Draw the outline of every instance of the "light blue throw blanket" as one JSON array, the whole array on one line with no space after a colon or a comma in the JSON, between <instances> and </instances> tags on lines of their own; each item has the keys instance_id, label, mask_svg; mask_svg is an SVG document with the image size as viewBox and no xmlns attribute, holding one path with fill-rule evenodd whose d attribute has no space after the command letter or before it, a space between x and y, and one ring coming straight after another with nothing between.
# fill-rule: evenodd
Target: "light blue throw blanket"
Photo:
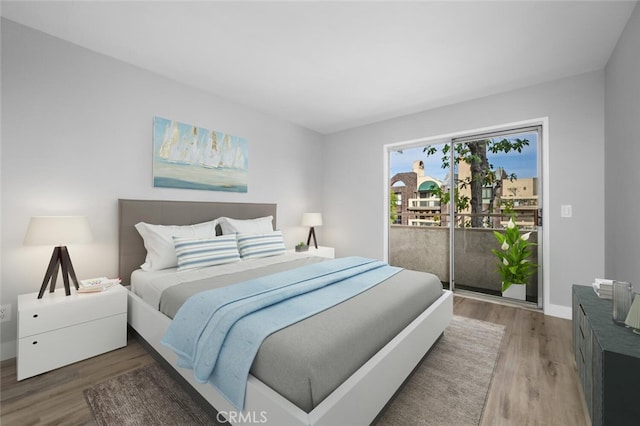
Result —
<instances>
[{"instance_id":1,"label":"light blue throw blanket","mask_svg":"<svg viewBox=\"0 0 640 426\"><path fill-rule=\"evenodd\" d=\"M270 334L340 303L374 286L399 272L401 268L392 267L380 261L357 257L347 257L308 265L230 286L201 292L189 298L178 311L161 342L178 353L178 366L194 369L195 380L201 383L211 382L238 410L243 410L247 379L252 364L262 342Z\"/></svg>"}]
</instances>

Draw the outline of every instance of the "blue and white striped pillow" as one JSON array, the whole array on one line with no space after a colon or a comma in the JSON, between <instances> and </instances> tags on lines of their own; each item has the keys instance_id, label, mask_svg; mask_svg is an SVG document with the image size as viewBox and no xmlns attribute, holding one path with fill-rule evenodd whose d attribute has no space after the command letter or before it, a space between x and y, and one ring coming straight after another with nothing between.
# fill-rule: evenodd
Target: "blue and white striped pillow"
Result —
<instances>
[{"instance_id":1,"label":"blue and white striped pillow","mask_svg":"<svg viewBox=\"0 0 640 426\"><path fill-rule=\"evenodd\" d=\"M178 261L177 271L189 269L201 268L211 266L238 261L241 259L238 250L236 237L235 233L211 238L199 239L173 237L176 254Z\"/></svg>"},{"instance_id":2,"label":"blue and white striped pillow","mask_svg":"<svg viewBox=\"0 0 640 426\"><path fill-rule=\"evenodd\" d=\"M274 232L262 234L237 234L238 246L240 252L240 256L245 259L270 256L284 254L286 250L281 231L274 231Z\"/></svg>"}]
</instances>

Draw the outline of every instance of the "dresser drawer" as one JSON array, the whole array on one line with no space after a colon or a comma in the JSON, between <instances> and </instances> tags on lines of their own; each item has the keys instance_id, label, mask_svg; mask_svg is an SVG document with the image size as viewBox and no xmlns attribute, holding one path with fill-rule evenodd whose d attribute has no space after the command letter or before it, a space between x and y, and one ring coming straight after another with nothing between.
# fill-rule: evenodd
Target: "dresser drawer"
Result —
<instances>
[{"instance_id":1,"label":"dresser drawer","mask_svg":"<svg viewBox=\"0 0 640 426\"><path fill-rule=\"evenodd\" d=\"M585 341L590 338L587 334L589 333L587 318L582 305L576 300L574 295L573 306L572 326L573 330L573 344L574 354L576 358L576 363L580 364L579 358L584 358L585 349Z\"/></svg>"},{"instance_id":2,"label":"dresser drawer","mask_svg":"<svg viewBox=\"0 0 640 426\"><path fill-rule=\"evenodd\" d=\"M578 305L578 324L576 336L576 347L581 350L584 355L587 355L590 351L591 332L588 326L588 320L586 316L582 305Z\"/></svg>"},{"instance_id":3,"label":"dresser drawer","mask_svg":"<svg viewBox=\"0 0 640 426\"><path fill-rule=\"evenodd\" d=\"M588 411L591 412L593 400L593 378L592 374L593 364L593 335L589 324L589 320L584 307L574 294L573 301L573 342L576 365L582 386L587 406Z\"/></svg>"},{"instance_id":4,"label":"dresser drawer","mask_svg":"<svg viewBox=\"0 0 640 426\"><path fill-rule=\"evenodd\" d=\"M127 308L127 290L121 286L115 286L103 292L83 294L74 293L70 296L66 296L63 288L53 293L46 293L41 300L31 295L19 295L18 324L18 339L33 335L63 328L126 312Z\"/></svg>"},{"instance_id":5,"label":"dresser drawer","mask_svg":"<svg viewBox=\"0 0 640 426\"><path fill-rule=\"evenodd\" d=\"M54 369L125 346L127 342L127 317L126 312L108 317L67 327L44 333L36 334L18 339L17 358L17 381Z\"/></svg>"}]
</instances>

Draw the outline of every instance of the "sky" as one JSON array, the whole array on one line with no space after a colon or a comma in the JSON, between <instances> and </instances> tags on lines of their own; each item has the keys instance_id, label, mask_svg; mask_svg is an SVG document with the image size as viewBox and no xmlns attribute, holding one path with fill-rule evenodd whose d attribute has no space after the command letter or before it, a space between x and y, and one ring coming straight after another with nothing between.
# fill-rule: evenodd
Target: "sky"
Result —
<instances>
[{"instance_id":1,"label":"sky","mask_svg":"<svg viewBox=\"0 0 640 426\"><path fill-rule=\"evenodd\" d=\"M522 178L537 177L537 134L532 133L522 135L518 135L518 137L529 140L530 144L520 153L512 151L508 154L501 152L497 154L493 154L489 152L487 156L489 163L493 165L494 170L500 167L504 168L507 174L514 173L517 177ZM425 168L425 174L440 180L444 180L449 169L442 169L442 156L441 149L443 144L433 146L438 147L438 151L435 155L428 156L423 151L423 146L413 148L405 149L400 153L396 151L391 152L390 157L390 171L389 178L398 173L412 171L413 162L416 160L423 160Z\"/></svg>"}]
</instances>

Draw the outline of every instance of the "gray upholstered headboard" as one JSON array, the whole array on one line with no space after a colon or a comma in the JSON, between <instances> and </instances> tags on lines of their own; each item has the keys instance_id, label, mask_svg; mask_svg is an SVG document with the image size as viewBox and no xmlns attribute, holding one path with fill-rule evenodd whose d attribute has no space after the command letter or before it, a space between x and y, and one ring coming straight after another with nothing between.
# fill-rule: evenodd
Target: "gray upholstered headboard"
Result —
<instances>
[{"instance_id":1,"label":"gray upholstered headboard","mask_svg":"<svg viewBox=\"0 0 640 426\"><path fill-rule=\"evenodd\" d=\"M129 284L131 273L145 261L146 253L142 239L134 226L139 222L164 225L188 225L208 221L222 216L240 219L250 219L272 215L274 226L276 225L276 204L262 203L193 202L189 201L135 200L119 199L119 276L125 285Z\"/></svg>"}]
</instances>

